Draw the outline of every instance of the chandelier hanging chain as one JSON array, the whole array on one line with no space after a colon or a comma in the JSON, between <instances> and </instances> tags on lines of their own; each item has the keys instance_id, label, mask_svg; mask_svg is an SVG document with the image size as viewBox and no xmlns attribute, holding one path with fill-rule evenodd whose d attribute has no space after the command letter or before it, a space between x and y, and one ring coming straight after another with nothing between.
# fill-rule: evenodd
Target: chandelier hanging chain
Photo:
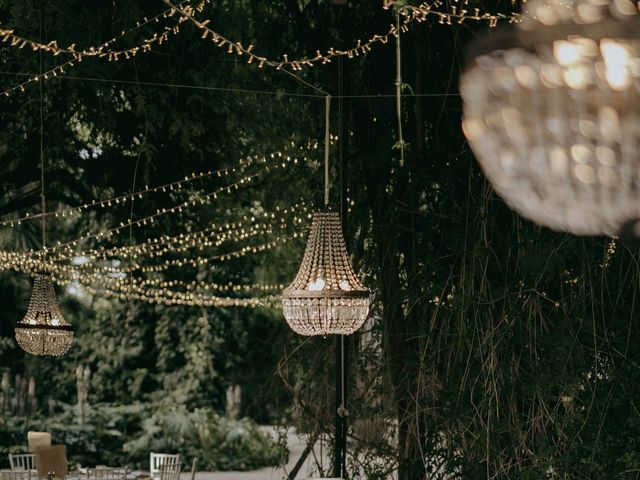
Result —
<instances>
[{"instance_id":1,"label":"chandelier hanging chain","mask_svg":"<svg viewBox=\"0 0 640 480\"><path fill-rule=\"evenodd\" d=\"M327 95L325 98L325 141L324 164L324 206L327 207L329 203L329 161L330 139L330 108L331 96Z\"/></svg>"},{"instance_id":2,"label":"chandelier hanging chain","mask_svg":"<svg viewBox=\"0 0 640 480\"><path fill-rule=\"evenodd\" d=\"M40 117L40 156L41 204L42 220L41 224L42 240L42 248L43 262L46 261L46 210L44 160L44 110L43 87L44 78L43 77L43 53L41 49L39 52L39 83ZM39 24L40 41L42 41L43 35L43 6L41 3Z\"/></svg>"},{"instance_id":3,"label":"chandelier hanging chain","mask_svg":"<svg viewBox=\"0 0 640 480\"><path fill-rule=\"evenodd\" d=\"M396 91L396 111L397 117L398 139L397 146L400 152L400 167L404 166L404 149L405 145L403 136L402 121L402 90L403 86L402 79L402 68L401 35L396 35L396 79L395 83ZM402 8L397 8L396 15L396 25L399 30L400 28L400 19Z\"/></svg>"}]
</instances>

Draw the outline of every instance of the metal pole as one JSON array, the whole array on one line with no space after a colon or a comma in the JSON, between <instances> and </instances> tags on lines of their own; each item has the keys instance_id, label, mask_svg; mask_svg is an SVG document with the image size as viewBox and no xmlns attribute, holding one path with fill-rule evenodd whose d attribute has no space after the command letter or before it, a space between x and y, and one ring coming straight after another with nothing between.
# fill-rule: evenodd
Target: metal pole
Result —
<instances>
[{"instance_id":1,"label":"metal pole","mask_svg":"<svg viewBox=\"0 0 640 480\"><path fill-rule=\"evenodd\" d=\"M344 420L341 414L342 399L343 369L343 358L341 353L342 339L343 337L340 335L336 337L336 360L335 411L335 428L334 451L334 455L333 476L337 478L343 478L343 455L345 449L343 443L343 437Z\"/></svg>"},{"instance_id":2,"label":"metal pole","mask_svg":"<svg viewBox=\"0 0 640 480\"><path fill-rule=\"evenodd\" d=\"M335 428L334 477L347 479L346 462L347 432L347 392L348 352L348 337L339 334L336 338L336 367ZM347 206L344 200L346 196L345 176L344 145L345 136L343 117L343 92L342 57L338 64L338 92L339 96L338 111L339 132L338 143L340 198L340 209L343 231L346 235L346 222Z\"/></svg>"}]
</instances>

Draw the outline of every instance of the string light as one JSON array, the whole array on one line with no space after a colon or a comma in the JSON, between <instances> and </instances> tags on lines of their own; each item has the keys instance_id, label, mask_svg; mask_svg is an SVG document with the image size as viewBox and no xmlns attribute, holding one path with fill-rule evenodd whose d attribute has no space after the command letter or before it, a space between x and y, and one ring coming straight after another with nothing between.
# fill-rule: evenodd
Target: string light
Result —
<instances>
[{"instance_id":1,"label":"string light","mask_svg":"<svg viewBox=\"0 0 640 480\"><path fill-rule=\"evenodd\" d=\"M177 34L179 30L178 25L170 27L165 26L161 34L156 33L150 38L146 39L139 45L125 49L115 50L107 48L124 37L143 27L152 23L159 23L160 19L172 18L175 14L175 9L168 9L149 19L145 17L143 21L138 21L135 26L125 31L96 47L91 47L77 51L75 43L65 47L58 47L58 41L54 40L46 44L17 35L13 29L0 29L0 42L5 43L12 47L16 47L20 49L27 47L35 51L42 51L57 56L63 54L69 54L79 61L86 57L92 57L105 58L109 61L117 60L121 57L128 59L140 52L150 51L153 44L161 44L168 40L170 34ZM200 12L209 0L203 0L196 6L185 5L190 0L185 0L179 4L186 10ZM183 19L177 22L182 23Z\"/></svg>"},{"instance_id":2,"label":"string light","mask_svg":"<svg viewBox=\"0 0 640 480\"><path fill-rule=\"evenodd\" d=\"M443 7L444 3L440 1L431 3L425 2L417 6L408 6L402 8L403 23L398 27L392 24L386 33L374 35L365 41L357 40L357 46L344 50L331 47L324 53L317 51L315 56L296 59L289 58L289 54L283 54L281 60L268 59L253 52L254 44L245 45L239 41L234 41L215 31L209 27L212 19L198 20L188 9L171 4L170 0L164 0L167 4L173 7L180 15L189 20L202 31L201 38L209 40L229 54L246 57L248 64L255 63L261 68L265 66L281 69L288 67L295 71L301 70L305 67L312 67L317 64L323 64L330 63L334 58L345 57L352 59L368 53L374 44L381 43L387 43L390 39L408 31L408 24L414 21L423 22L430 16L438 16L440 24L452 25L455 21L458 25L468 20L488 23L490 27L495 27L499 21L518 22L522 16L518 13L504 14L490 14L482 11L478 8L467 10L468 0L461 2L462 6L452 6L450 10L443 12L437 9Z\"/></svg>"},{"instance_id":3,"label":"string light","mask_svg":"<svg viewBox=\"0 0 640 480\"><path fill-rule=\"evenodd\" d=\"M428 3L403 9L403 23L398 27L392 25L386 34L375 35L365 42L358 40L357 45L347 50L331 48L325 53L317 52L315 57L291 59L285 53L280 60L271 60L253 53L254 46L232 41L209 28L210 20L199 21L193 15L202 10L180 4L165 12L169 16L179 13L178 25L188 19L203 31L202 37L225 49L228 54L245 55L248 63L257 63L259 67L266 65L279 69L288 67L295 71L318 64L326 64L338 57L354 58L369 52L374 44L388 42L391 37L396 37L408 30L408 24L413 21L422 22L435 15L441 24L462 23L466 20L485 21L492 27L499 21L519 22L519 14L506 15L481 13L479 9L467 10L467 1L443 11L437 9L444 7L442 2ZM200 287L207 289L203 284L188 284L144 279L139 282L127 277L127 281L93 273L89 275L84 273L79 278L109 285L109 289L83 285L89 291L128 300L135 299L168 305L237 306L263 306L265 301L258 299L242 299L209 295L194 291ZM166 241L152 242L138 250L114 247L110 250L113 255L122 254L129 259L145 253L154 258L169 253L183 253L192 248L217 247L229 239L244 240L252 236L273 233L273 229L257 227L248 230L232 228L223 237L213 241L207 235L174 238L172 243ZM78 246L79 242L90 239L108 239L125 228L153 223L158 216L181 212L189 207L207 203L222 193L228 193L253 180L258 174L242 176L239 181L166 209L159 209L153 214L138 220L128 222L103 232L84 235L78 239L51 247L45 251L53 254L51 262L70 259L56 252L65 251L71 255L72 247ZM3 93L7 95L33 82L46 80L64 72L64 66L73 66L73 62L89 56L115 61L122 57L129 58L138 52L151 50L143 45L129 50L108 51L107 47L126 32L105 43L103 49L75 52L75 46L60 50L55 43L46 45L23 43L17 41L13 31L3 30L0 34L4 41L20 48L28 45L35 50L41 50L58 54L65 53L73 55L73 60L20 84ZM237 250L206 257L170 259L160 264L144 265L135 262L128 268L146 273L160 272L171 267L202 266L213 260L223 261L274 248L280 243L286 243L291 236L281 235L270 241L255 245L246 245ZM16 266L25 270L43 266L44 261L39 252L34 255L14 255L11 251L6 258L10 262L18 262ZM144 41L161 43L167 40L169 33L177 34L179 30L177 26ZM64 274L74 271L63 266L48 265ZM56 282L69 285L73 280L69 277L54 278ZM135 198L136 193L129 196L115 198L116 204ZM93 202L92 206L111 206L108 201ZM113 273L130 273L125 269L116 269ZM77 212L90 206L75 207ZM187 291L176 291L172 287L180 287ZM15 225L11 220L0 224ZM159 190L145 189L143 193ZM28 218L17 219L18 224ZM271 296L268 301L273 301L276 297Z\"/></svg>"},{"instance_id":4,"label":"string light","mask_svg":"<svg viewBox=\"0 0 640 480\"><path fill-rule=\"evenodd\" d=\"M141 287L152 287L158 289L181 288L188 291L204 290L205 292L212 291L241 293L244 292L277 292L286 286L283 284L264 284L260 283L246 284L238 284L231 282L221 284L213 282L195 281L188 282L176 279L170 280L165 280L158 278L143 278L129 277L125 280L115 277L93 274L83 274L77 278L67 278L70 280L76 280L80 285L100 283L107 285L114 285L118 286L132 283Z\"/></svg>"},{"instance_id":5,"label":"string light","mask_svg":"<svg viewBox=\"0 0 640 480\"><path fill-rule=\"evenodd\" d=\"M0 260L12 268L22 263L29 269L43 270L59 272L96 268L105 273L121 273L126 271L116 266L94 266L95 262L120 261L129 258L159 258L168 253L179 253L194 248L201 250L211 247L217 247L225 243L242 241L258 235L270 234L276 231L293 231L293 239L300 235L297 230L301 228L305 218L309 218L307 202L302 201L284 209L277 207L275 212L264 212L263 216L272 220L269 224L260 221L260 216L244 217L247 221L229 223L222 225L211 224L208 228L196 232L182 233L173 237L165 236L148 240L138 245L106 248L95 250L85 250L78 252L69 249L64 252L57 252L47 255L45 263L41 251L20 252L4 251L0 250ZM73 265L59 265L60 262L71 262ZM224 254L224 258L233 254Z\"/></svg>"},{"instance_id":6,"label":"string light","mask_svg":"<svg viewBox=\"0 0 640 480\"><path fill-rule=\"evenodd\" d=\"M251 285L221 284L201 282L185 282L177 280L165 280L157 278L137 278L126 274L137 271L143 274L161 272L173 267L183 267L188 266L199 267L214 261L226 261L252 253L266 251L286 242L291 238L302 236L302 232L293 231L293 234L281 235L264 243L245 246L233 251L207 257L171 259L161 264L143 266L137 263L126 268L100 266L89 263L81 265L61 265L57 263L65 258L50 255L45 263L39 252L12 252L0 251L0 267L30 273L45 269L52 273L54 282L63 285L78 284L97 293L103 293L120 298L134 299L153 303L212 306L263 306L265 302L256 302L233 299L222 299L212 296L208 292L221 291L237 293L255 293L262 294L276 291L282 288L282 284L272 285L257 284ZM273 220L274 227L284 231L290 223L297 229L303 221L301 214L308 216L305 201L285 208L276 208L275 212L262 214ZM227 236L226 241L241 241L250 238L251 228L244 228L238 223L233 223L230 231L238 233L236 237ZM168 240L187 240L190 234L182 234L179 236L154 239L157 244ZM260 222L258 216L247 217L262 229L259 233L272 233L274 230L265 230L265 224ZM192 238L201 238L200 232L195 232ZM178 249L169 248L167 252L175 253ZM85 265L89 265L89 271L82 271ZM123 248L139 248L141 245ZM187 291L181 293L177 288Z\"/></svg>"},{"instance_id":7,"label":"string light","mask_svg":"<svg viewBox=\"0 0 640 480\"><path fill-rule=\"evenodd\" d=\"M344 50L332 47L323 53L317 51L315 56L295 59L284 53L279 61L255 54L253 43L245 46L242 42L232 40L209 28L210 18L202 21L195 18L194 14L203 11L205 0L196 6L185 5L186 1L175 5L165 0L171 8L148 20L137 23L135 27L98 46L79 51L75 49L75 45L60 49L56 40L43 44L16 35L13 30L7 29L0 30L0 39L10 46L19 48L30 47L34 50L48 52L54 55L72 54L74 58L43 73L44 81L66 73L65 68L70 68L86 57L105 58L109 61L127 60L133 58L137 53L150 51L153 45L167 41L170 35L177 35L183 22L188 20L202 31L201 38L210 40L229 54L246 57L249 64L254 63L260 67L269 66L279 70L288 67L295 71L318 64L326 64L338 57L357 58L370 52L375 44L388 42L391 38L408 31L408 24L414 21L423 22L430 17L437 17L439 24L449 25L460 24L466 21L486 22L491 27L495 27L499 22L518 23L522 18L521 14L514 12L508 14L483 12L479 7L470 7L467 0L461 1L459 5L450 6L439 0L432 2L425 2L417 6L404 6L401 11L403 22L399 29L393 24L385 34L376 34L364 41L358 40L354 47ZM175 26L165 28L161 34L156 33L141 44L124 50L109 50L108 47L128 34L149 23L174 16L176 12L181 16ZM27 86L40 80L40 76L35 76L5 91L0 95L9 96L18 91L24 91Z\"/></svg>"},{"instance_id":8,"label":"string light","mask_svg":"<svg viewBox=\"0 0 640 480\"><path fill-rule=\"evenodd\" d=\"M225 177L237 172L242 173L254 165L262 165L268 168L271 163L276 167L284 162L296 164L300 162L307 163L311 161L304 153L318 150L318 142L308 142L302 145L298 145L292 140L289 144L285 144L281 149L266 155L250 155L241 159L236 166L219 169L214 171L200 172L193 172L181 179L165 184L153 187L145 186L145 188L135 192L105 199L92 201L78 206L61 209L57 211L48 212L44 215L64 218L74 216L92 208L108 208L125 204L136 199L141 199L148 193L176 193L195 181L213 177ZM27 213L21 217L0 221L0 226L13 227L21 225L23 222L42 218L42 213L31 214ZM337 136L332 136L332 145L337 140Z\"/></svg>"},{"instance_id":9,"label":"string light","mask_svg":"<svg viewBox=\"0 0 640 480\"><path fill-rule=\"evenodd\" d=\"M250 253L257 253L274 248L281 243L285 243L292 238L299 238L302 233L296 232L290 235L279 236L265 243L245 246L237 250L208 257L183 258L167 260L163 263L144 266L138 263L123 268L96 266L93 270L102 274L121 275L137 271L144 273L155 273L163 271L175 266L179 267L190 266L197 267L208 264L212 261L226 261L244 256ZM4 269L9 269L20 272L31 273L36 272L44 267L50 271L59 275L77 278L79 269L66 265L60 265L48 262L44 262L38 258L12 252L0 251L0 265Z\"/></svg>"},{"instance_id":10,"label":"string light","mask_svg":"<svg viewBox=\"0 0 640 480\"><path fill-rule=\"evenodd\" d=\"M289 155L282 152L277 152L270 155L270 160L266 157L262 157L263 162L268 162L272 159L276 160L271 164L265 165L265 168L259 172L244 176L239 180L210 192L195 197L168 208L158 208L155 213L146 216L139 219L122 222L117 226L112 228L93 233L88 233L76 239L48 247L45 251L49 253L78 246L81 242L92 239L97 240L107 240L131 227L137 227L154 224L157 219L164 216L188 211L189 207L193 207L199 205L207 205L222 195L227 194L246 186L255 181L262 173L285 168L290 164L295 164L299 163L299 157ZM310 161L305 155L302 159L305 161Z\"/></svg>"},{"instance_id":11,"label":"string light","mask_svg":"<svg viewBox=\"0 0 640 480\"><path fill-rule=\"evenodd\" d=\"M456 1L453 6L440 0L436 0L434 3L425 2L417 6L407 6L403 7L400 13L405 15L409 14L414 21L423 22L427 20L429 16L434 16L438 18L438 23L442 25L458 25L467 21L486 22L490 28L496 27L499 22L518 23L522 20L522 14L516 12L512 12L508 14L483 12L480 8L476 7L470 6L468 0Z\"/></svg>"},{"instance_id":12,"label":"string light","mask_svg":"<svg viewBox=\"0 0 640 480\"><path fill-rule=\"evenodd\" d=\"M108 231L84 235L79 239L57 245L47 250L46 256L42 251L18 252L0 251L0 268L33 274L43 270L49 272L54 282L61 285L78 285L92 291L117 298L143 301L168 305L237 306L257 307L272 304L278 296L266 301L220 297L212 294L221 291L241 295L264 296L280 290L284 285L228 285L223 288L220 284L201 282L186 282L156 278L140 278L139 275L153 275L172 269L190 267L198 268L213 262L229 261L248 255L267 251L303 235L302 230L310 216L306 201L302 200L296 204L284 207L276 206L272 211L252 210L234 222L209 225L202 230L185 232L173 236L161 235L136 245L105 247L75 251L80 241L90 239L103 240L130 224L125 222ZM245 175L238 181L220 188L220 192L235 192L234 185L248 183L248 177L298 164L312 162L305 152L318 150L318 142L308 142L300 146L290 141L279 150L266 155L251 155L240 160L237 166L220 170L220 177L234 172ZM174 182L156 187L149 187L130 195L132 197L152 191L161 191L171 186L185 188L191 180L213 176L215 172L206 172L189 176ZM168 209L159 209L152 215L131 223L144 224L145 219L177 211L182 206L185 210L194 205L191 199ZM228 244L238 243L265 236L271 238L223 252L208 252ZM209 255L165 259L159 263L150 263L167 255L186 254L193 251L207 251ZM73 207L82 212L91 206L109 207L109 200L91 202L82 207ZM111 206L122 200L126 195L112 198ZM258 173L246 172L254 166L261 167ZM127 258L133 260L127 267L122 266Z\"/></svg>"},{"instance_id":13,"label":"string light","mask_svg":"<svg viewBox=\"0 0 640 480\"><path fill-rule=\"evenodd\" d=\"M200 296L185 294L166 295L160 291L152 289L140 289L135 292L119 292L106 288L94 288L90 286L83 286L91 295L101 295L125 301L142 301L153 304L160 304L168 306L179 305L201 307L229 307L262 308L272 306L278 301L278 297L273 296L269 296L262 298L245 298L223 297L211 295L200 295ZM70 281L59 280L58 282L63 285L71 285Z\"/></svg>"},{"instance_id":14,"label":"string light","mask_svg":"<svg viewBox=\"0 0 640 480\"><path fill-rule=\"evenodd\" d=\"M62 255L50 256L48 260L56 262L72 262L76 259L82 259L82 264L74 265L73 269L84 270L99 268L102 273L121 273L125 271L118 266L94 266L95 262L101 261L106 262L115 259L121 261L126 259L151 258L158 259L165 255L185 252L193 248L201 251L207 248L220 246L226 243L239 242L260 235L272 234L275 230L286 231L293 229L293 239L300 235L296 230L303 221L298 211L306 213L308 209L305 202L301 203L283 210L285 214L293 215L293 220L282 217L271 225L260 223L247 226L240 223L227 224L224 228L215 225L202 231L171 237L165 237L129 247L115 247L105 250L92 250L79 253L69 252L68 256ZM135 270L138 266L133 266L130 270Z\"/></svg>"},{"instance_id":15,"label":"string light","mask_svg":"<svg viewBox=\"0 0 640 480\"><path fill-rule=\"evenodd\" d=\"M68 70L87 57L102 58L112 61L127 60L134 58L139 52L149 52L154 45L160 45L168 40L170 36L176 36L180 30L180 26L186 19L182 16L178 18L176 25L170 27L165 26L163 31L145 39L140 45L122 50L109 50L108 47L137 30L152 23L157 23L162 19L173 17L176 9L172 8L166 10L155 16L136 23L136 26L95 47L84 50L75 50L75 44L65 48L59 48L56 40L44 44L16 35L12 29L0 29L0 41L6 45L21 49L28 46L35 51L42 51L52 53L53 55L68 54L72 55L71 59L47 71L26 80L2 92L0 96L8 97L17 92L24 92L27 86L39 81L42 77L45 81L63 74ZM184 10L192 13L202 11L207 0L202 0L197 6L184 5ZM185 0L181 5L185 4L189 0Z\"/></svg>"},{"instance_id":16,"label":"string light","mask_svg":"<svg viewBox=\"0 0 640 480\"><path fill-rule=\"evenodd\" d=\"M135 199L142 199L144 195L151 193L166 192L174 192L182 189L183 185L188 184L194 181L214 176L227 176L231 173L235 172L235 168L227 168L214 171L210 171L203 173L193 173L189 176L181 180L154 187L147 186L143 189L130 194L126 194L104 200L98 200L89 202L76 207L66 208L56 211L45 212L45 216L50 217L71 217L92 208L106 208L119 205L123 205ZM21 217L0 221L0 226L8 226L13 227L19 225L23 222L42 218L43 213L30 214L28 213Z\"/></svg>"},{"instance_id":17,"label":"string light","mask_svg":"<svg viewBox=\"0 0 640 480\"><path fill-rule=\"evenodd\" d=\"M131 279L127 281L102 275L60 275L52 273L52 281L60 285L67 286L78 283L83 288L93 294L104 294L123 299L132 299L155 303L174 304L198 306L248 306L257 307L266 305L259 298L244 299L240 298L220 297L196 291L196 287L207 292L222 289L216 284L207 284L203 282L193 282L186 292L177 291L174 287L183 287L184 283L175 280L154 282L147 280L135 281ZM228 283L224 290L239 293L257 290L264 293L279 289L283 285L262 285L257 288L250 286L238 286ZM286 243L287 239L283 237L267 244L245 248L232 254L243 255L251 251L263 251L269 248L273 248L280 241ZM12 265L14 270L28 273L34 271L40 265L36 262L20 261ZM199 266L205 264L208 259L198 258L196 259L186 259L181 266L191 264ZM6 252L0 252L0 264L5 270L8 266L3 257Z\"/></svg>"}]
</instances>

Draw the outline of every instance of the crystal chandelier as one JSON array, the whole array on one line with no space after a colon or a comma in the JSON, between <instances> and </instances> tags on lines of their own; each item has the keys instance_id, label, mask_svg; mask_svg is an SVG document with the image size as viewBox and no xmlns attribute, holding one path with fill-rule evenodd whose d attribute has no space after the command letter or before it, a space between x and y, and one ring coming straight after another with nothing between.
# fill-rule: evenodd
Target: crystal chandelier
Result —
<instances>
[{"instance_id":1,"label":"crystal chandelier","mask_svg":"<svg viewBox=\"0 0 640 480\"><path fill-rule=\"evenodd\" d=\"M350 335L363 325L367 318L370 304L369 292L357 278L351 266L343 236L340 215L327 209L314 213L309 236L301 266L293 282L283 292L283 313L288 324L296 333L308 336L337 334L342 335ZM325 122L324 203L326 208L329 201L329 115L330 97L327 96Z\"/></svg>"},{"instance_id":2,"label":"crystal chandelier","mask_svg":"<svg viewBox=\"0 0 640 480\"><path fill-rule=\"evenodd\" d=\"M301 266L293 282L283 292L283 305L284 315L290 327L297 333L304 335L324 335L335 334L348 335L360 328L367 318L369 310L369 292L358 280L351 266L343 238L340 217L337 212L319 211L314 214L307 244Z\"/></svg>"},{"instance_id":3,"label":"crystal chandelier","mask_svg":"<svg viewBox=\"0 0 640 480\"><path fill-rule=\"evenodd\" d=\"M521 215L552 229L587 235L614 235L637 222L640 218L640 20L637 7L628 0L533 0L524 5L523 20L512 33L496 32L475 45L474 57L461 78L461 89L464 105L463 130L484 172L500 196Z\"/></svg>"},{"instance_id":4,"label":"crystal chandelier","mask_svg":"<svg viewBox=\"0 0 640 480\"><path fill-rule=\"evenodd\" d=\"M72 343L74 334L71 326L64 318L59 308L52 280L50 274L34 274L34 281L31 299L27 312L23 320L17 323L15 330L15 335L18 345L28 354L43 356L59 356L65 354L69 349Z\"/></svg>"}]
</instances>

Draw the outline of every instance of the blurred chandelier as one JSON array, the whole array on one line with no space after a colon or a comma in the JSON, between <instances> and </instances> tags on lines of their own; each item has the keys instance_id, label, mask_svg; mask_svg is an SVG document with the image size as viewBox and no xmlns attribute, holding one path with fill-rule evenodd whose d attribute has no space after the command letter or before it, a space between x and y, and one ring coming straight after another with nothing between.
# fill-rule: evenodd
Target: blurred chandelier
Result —
<instances>
[{"instance_id":1,"label":"blurred chandelier","mask_svg":"<svg viewBox=\"0 0 640 480\"><path fill-rule=\"evenodd\" d=\"M350 335L363 325L367 318L370 304L369 292L360 282L353 271L347 252L342 231L340 214L327 210L317 211L313 217L309 236L301 266L293 282L283 292L283 313L288 324L298 334L309 336L337 334L342 335ZM324 172L325 176L324 203L326 209L329 201L329 116L330 96L326 100L325 131L325 157Z\"/></svg>"},{"instance_id":2,"label":"blurred chandelier","mask_svg":"<svg viewBox=\"0 0 640 480\"><path fill-rule=\"evenodd\" d=\"M463 130L486 175L505 202L525 217L552 229L587 235L614 235L640 219L640 19L637 6L627 0L532 0L524 5L523 20L512 33L493 34L475 45L474 57L461 78L461 89L464 105Z\"/></svg>"},{"instance_id":3,"label":"blurred chandelier","mask_svg":"<svg viewBox=\"0 0 640 480\"><path fill-rule=\"evenodd\" d=\"M69 349L72 343L74 334L72 328L64 318L59 308L52 280L49 274L34 274L34 281L31 299L27 312L23 320L17 323L15 330L15 335L18 345L27 353L40 356L46 355L51 356L59 356L65 354Z\"/></svg>"}]
</instances>

